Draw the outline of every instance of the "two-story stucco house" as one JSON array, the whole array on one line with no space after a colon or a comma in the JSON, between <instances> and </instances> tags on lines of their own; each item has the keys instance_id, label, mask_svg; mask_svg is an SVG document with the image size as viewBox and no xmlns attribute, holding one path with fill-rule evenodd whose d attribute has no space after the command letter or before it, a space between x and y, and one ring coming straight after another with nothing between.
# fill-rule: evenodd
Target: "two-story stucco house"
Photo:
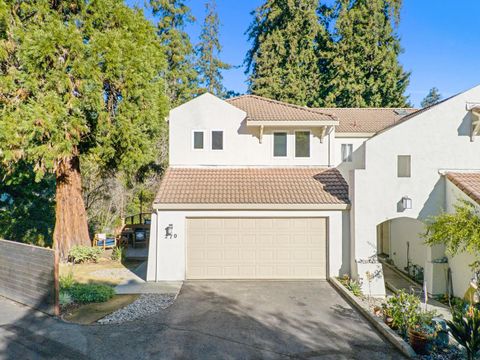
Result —
<instances>
[{"instance_id":1,"label":"two-story stucco house","mask_svg":"<svg viewBox=\"0 0 480 360\"><path fill-rule=\"evenodd\" d=\"M475 174L480 167L480 139L475 139L479 130L477 110L480 106L480 86L426 109L358 109L306 108L251 95L222 100L210 94L204 94L172 110L169 117L170 165L161 183L153 208L147 277L149 281L196 279L323 279L348 273L367 281L366 272L371 273L369 287L373 295L385 294L382 271L377 255L382 253L401 269L415 265L423 271L431 293L444 292L445 283L437 273L444 271L434 260L445 255L442 248L427 248L419 235L427 218L451 207L453 186L467 197L461 184L446 179L453 174ZM464 268L451 271L466 277Z\"/></svg>"}]
</instances>

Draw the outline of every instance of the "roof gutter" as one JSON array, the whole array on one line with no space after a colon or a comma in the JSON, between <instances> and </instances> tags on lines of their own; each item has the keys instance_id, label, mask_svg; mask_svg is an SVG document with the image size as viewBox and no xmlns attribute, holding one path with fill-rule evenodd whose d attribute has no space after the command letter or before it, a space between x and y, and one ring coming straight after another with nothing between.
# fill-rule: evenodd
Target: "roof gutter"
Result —
<instances>
[{"instance_id":1,"label":"roof gutter","mask_svg":"<svg viewBox=\"0 0 480 360\"><path fill-rule=\"evenodd\" d=\"M309 210L346 210L350 209L350 204L267 204L240 204L194 203L153 203L153 209L158 210L234 210L232 211L241 210L280 210L287 211L294 210L298 211Z\"/></svg>"}]
</instances>

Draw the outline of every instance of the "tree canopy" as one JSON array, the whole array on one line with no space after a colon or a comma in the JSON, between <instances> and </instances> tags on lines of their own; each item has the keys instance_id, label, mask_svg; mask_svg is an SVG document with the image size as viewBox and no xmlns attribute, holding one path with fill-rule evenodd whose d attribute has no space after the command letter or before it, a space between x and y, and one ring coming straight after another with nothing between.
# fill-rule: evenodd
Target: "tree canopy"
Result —
<instances>
[{"instance_id":1,"label":"tree canopy","mask_svg":"<svg viewBox=\"0 0 480 360\"><path fill-rule=\"evenodd\" d=\"M247 71L249 75L250 91L255 94L307 106L354 107L403 107L409 105L405 93L410 74L404 71L397 58L402 51L396 30L399 20L401 0L336 0L332 6L327 6L325 2L306 0L268 0L254 12L255 17L248 31L252 46L246 57Z\"/></svg>"},{"instance_id":2,"label":"tree canopy","mask_svg":"<svg viewBox=\"0 0 480 360\"><path fill-rule=\"evenodd\" d=\"M177 106L193 98L198 92L198 88L197 73L195 69L195 53L189 37L184 28L186 24L194 21L190 9L183 0L150 0L150 4L154 15L160 18L157 24L159 40L165 52L167 63L167 67L165 75L167 86L167 91L173 107Z\"/></svg>"},{"instance_id":3,"label":"tree canopy","mask_svg":"<svg viewBox=\"0 0 480 360\"><path fill-rule=\"evenodd\" d=\"M429 92L426 96L422 101L421 104L422 108L425 108L434 105L439 102L442 98L442 97L439 91L436 87L434 87L429 90Z\"/></svg>"},{"instance_id":4,"label":"tree canopy","mask_svg":"<svg viewBox=\"0 0 480 360\"><path fill-rule=\"evenodd\" d=\"M138 168L155 159L155 143L162 132L169 102L165 96L165 82L161 75L166 67L164 55L153 26L146 20L140 11L131 9L120 0L20 1L9 0L2 3L0 11L0 159L8 172L19 160L32 165L37 180L41 180L48 172L56 175L56 221L54 239L63 256L70 246L76 243L89 243L85 211L81 194L80 157L89 156L106 170L119 169L132 175Z\"/></svg>"},{"instance_id":5,"label":"tree canopy","mask_svg":"<svg viewBox=\"0 0 480 360\"><path fill-rule=\"evenodd\" d=\"M200 36L200 41L196 49L198 58L197 67L197 71L199 75L199 81L202 91L207 91L215 95L222 97L226 96L226 91L223 85L223 79L222 70L227 70L231 68L230 65L220 60L219 55L222 49L219 39L219 31L220 23L216 7L216 0L208 0L205 5L206 11L206 16L202 28Z\"/></svg>"},{"instance_id":6,"label":"tree canopy","mask_svg":"<svg viewBox=\"0 0 480 360\"><path fill-rule=\"evenodd\" d=\"M249 90L254 94L282 101L303 105L314 105L323 81L321 66L321 60L324 55L322 48L327 39L326 29L317 16L318 2L314 0L273 0L266 1L253 13L254 19L247 32L253 47L248 51L245 61L249 75Z\"/></svg>"},{"instance_id":7,"label":"tree canopy","mask_svg":"<svg viewBox=\"0 0 480 360\"><path fill-rule=\"evenodd\" d=\"M480 252L480 213L479 208L467 201L460 201L455 207L455 213L441 213L440 215L433 217L427 222L426 229L424 236L426 244L431 245L445 245L447 253L453 256L463 252L467 252L477 257Z\"/></svg>"}]
</instances>

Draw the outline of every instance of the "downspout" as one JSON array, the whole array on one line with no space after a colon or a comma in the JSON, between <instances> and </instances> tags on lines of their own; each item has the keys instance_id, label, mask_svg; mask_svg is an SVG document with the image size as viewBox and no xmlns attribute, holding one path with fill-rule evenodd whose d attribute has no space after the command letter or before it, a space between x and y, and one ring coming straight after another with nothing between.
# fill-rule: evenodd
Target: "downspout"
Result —
<instances>
[{"instance_id":1,"label":"downspout","mask_svg":"<svg viewBox=\"0 0 480 360\"><path fill-rule=\"evenodd\" d=\"M158 282L158 252L159 234L159 218L158 209L155 210L156 214L156 240L155 259L155 282Z\"/></svg>"}]
</instances>

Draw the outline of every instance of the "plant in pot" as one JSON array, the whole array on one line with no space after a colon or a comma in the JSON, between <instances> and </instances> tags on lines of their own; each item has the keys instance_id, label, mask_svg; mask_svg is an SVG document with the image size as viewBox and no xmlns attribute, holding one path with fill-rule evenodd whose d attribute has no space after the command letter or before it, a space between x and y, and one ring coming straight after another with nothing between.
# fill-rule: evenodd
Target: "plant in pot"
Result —
<instances>
[{"instance_id":1,"label":"plant in pot","mask_svg":"<svg viewBox=\"0 0 480 360\"><path fill-rule=\"evenodd\" d=\"M416 316L420 310L420 299L416 295L408 293L402 290L388 299L386 303L382 305L385 323L394 330L398 330L401 334L405 336L408 328L408 320Z\"/></svg>"},{"instance_id":2,"label":"plant in pot","mask_svg":"<svg viewBox=\"0 0 480 360\"><path fill-rule=\"evenodd\" d=\"M413 349L419 354L429 354L431 350L433 342L435 338L436 334L436 329L434 324L432 320L436 315L436 311L420 311L420 310L407 319L408 332L408 336L409 342Z\"/></svg>"}]
</instances>

